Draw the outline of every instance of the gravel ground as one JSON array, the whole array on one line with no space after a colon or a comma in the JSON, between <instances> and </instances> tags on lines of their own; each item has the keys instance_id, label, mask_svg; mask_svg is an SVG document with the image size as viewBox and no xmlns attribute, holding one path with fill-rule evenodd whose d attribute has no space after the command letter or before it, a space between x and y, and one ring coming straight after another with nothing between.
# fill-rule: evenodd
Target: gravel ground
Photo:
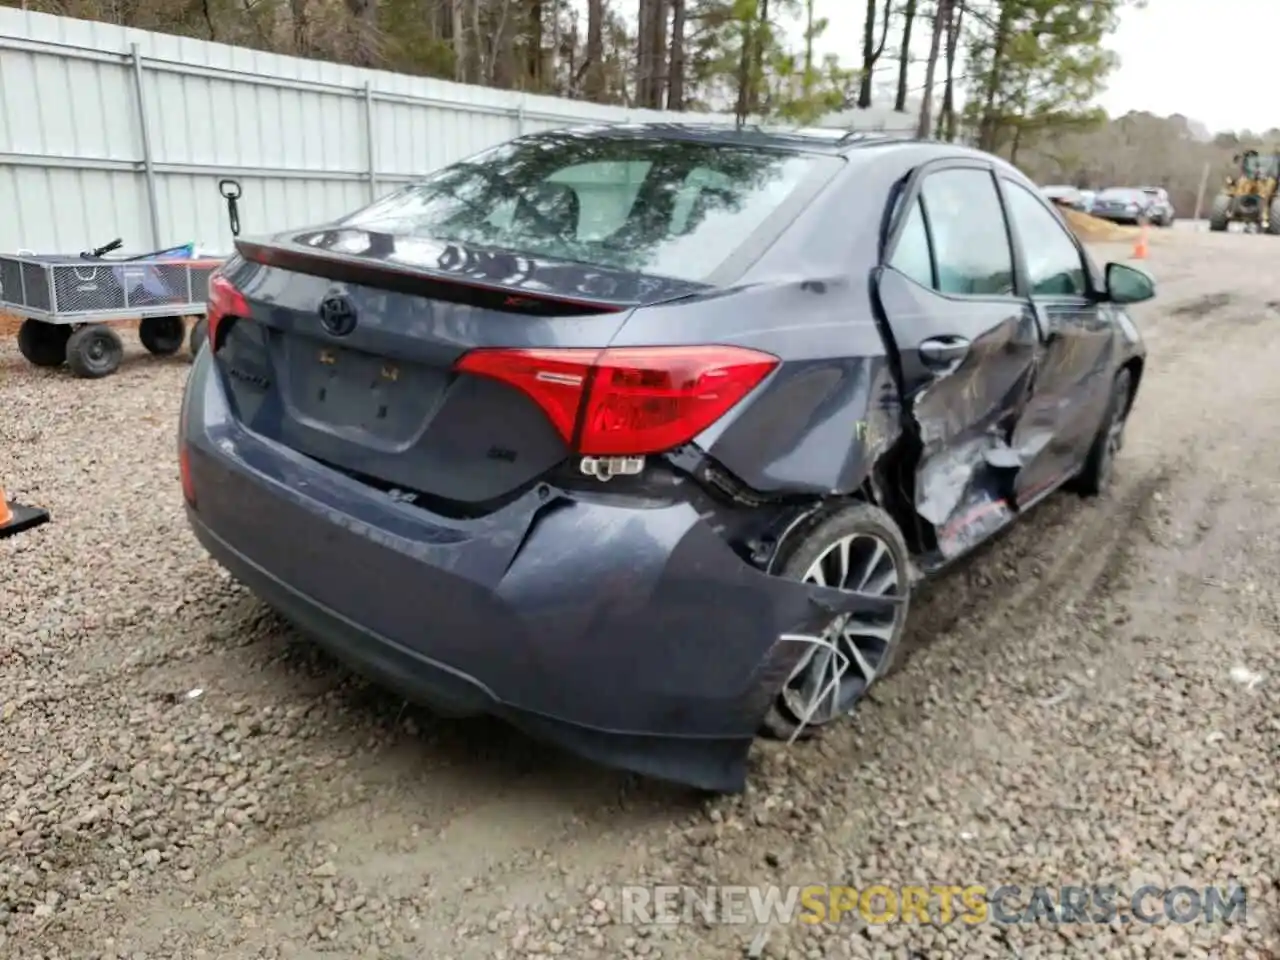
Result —
<instances>
[{"instance_id":1,"label":"gravel ground","mask_svg":"<svg viewBox=\"0 0 1280 960\"><path fill-rule=\"evenodd\" d=\"M149 358L136 346L115 378L91 383L24 367L10 340L0 340L0 480L24 500L50 507L55 522L0 546L0 955L17 958L93 957L666 958L789 958L1276 957L1280 712L1275 696L1280 480L1279 304L1270 288L1278 249L1270 238L1178 232L1158 236L1148 265L1163 283L1160 300L1139 309L1152 357L1112 496L1099 502L1057 495L966 567L933 585L915 606L910 658L845 728L809 745L759 747L747 794L710 800L590 766L533 745L494 722L445 722L410 709L325 659L212 565L184 527L173 437L186 363ZM1247 921L1224 925L914 925L642 926L621 922L617 887L624 883L753 884L869 883L1211 885L1235 880L1249 889Z\"/></svg>"}]
</instances>

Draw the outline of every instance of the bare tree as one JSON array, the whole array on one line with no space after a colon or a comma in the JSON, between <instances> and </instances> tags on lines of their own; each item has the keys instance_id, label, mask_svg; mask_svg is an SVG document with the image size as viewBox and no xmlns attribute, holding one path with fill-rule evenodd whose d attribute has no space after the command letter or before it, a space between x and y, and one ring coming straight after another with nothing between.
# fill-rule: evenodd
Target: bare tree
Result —
<instances>
[{"instance_id":1,"label":"bare tree","mask_svg":"<svg viewBox=\"0 0 1280 960\"><path fill-rule=\"evenodd\" d=\"M378 62L378 39L377 22L378 8L376 0L345 0L345 4L351 15L352 61L361 66L376 66Z\"/></svg>"},{"instance_id":2,"label":"bare tree","mask_svg":"<svg viewBox=\"0 0 1280 960\"><path fill-rule=\"evenodd\" d=\"M527 67L529 78L534 89L540 88L543 75L543 38L544 10L542 0L529 0L527 48Z\"/></svg>"},{"instance_id":3,"label":"bare tree","mask_svg":"<svg viewBox=\"0 0 1280 960\"><path fill-rule=\"evenodd\" d=\"M929 54L926 63L926 75L916 134L920 139L927 138L930 132L933 106L933 89L944 28L951 15L954 0L938 0L933 19Z\"/></svg>"},{"instance_id":4,"label":"bare tree","mask_svg":"<svg viewBox=\"0 0 1280 960\"><path fill-rule=\"evenodd\" d=\"M583 63L578 72L579 76L585 79L585 95L588 100L603 102L605 93L604 50L603 38L604 34L605 0L588 0L588 17L586 47Z\"/></svg>"},{"instance_id":5,"label":"bare tree","mask_svg":"<svg viewBox=\"0 0 1280 960\"><path fill-rule=\"evenodd\" d=\"M685 57L686 0L671 0L672 17L666 109L679 111L684 109Z\"/></svg>"},{"instance_id":6,"label":"bare tree","mask_svg":"<svg viewBox=\"0 0 1280 960\"><path fill-rule=\"evenodd\" d=\"M903 27L898 55L898 75L896 95L894 108L896 112L905 113L908 93L908 79L910 60L910 48L912 36L912 32L917 10L917 0L908 0L903 10Z\"/></svg>"},{"instance_id":7,"label":"bare tree","mask_svg":"<svg viewBox=\"0 0 1280 960\"><path fill-rule=\"evenodd\" d=\"M469 53L470 49L465 26L468 2L474 4L476 0L449 0L453 43L455 56L454 63L454 80L464 82L468 79Z\"/></svg>"},{"instance_id":8,"label":"bare tree","mask_svg":"<svg viewBox=\"0 0 1280 960\"><path fill-rule=\"evenodd\" d=\"M953 2L948 11L948 19L945 25L945 75L943 99L936 135L940 138L949 141L954 141L956 137L955 81L954 71L961 28L965 10L963 2Z\"/></svg>"},{"instance_id":9,"label":"bare tree","mask_svg":"<svg viewBox=\"0 0 1280 960\"><path fill-rule=\"evenodd\" d=\"M875 31L877 20L877 12L876 0L866 0L866 12L863 37L862 66L857 104L861 108L869 108L872 104L873 76L875 67L885 48L890 24L891 0L885 0L882 18L882 28L878 44L875 38Z\"/></svg>"}]
</instances>

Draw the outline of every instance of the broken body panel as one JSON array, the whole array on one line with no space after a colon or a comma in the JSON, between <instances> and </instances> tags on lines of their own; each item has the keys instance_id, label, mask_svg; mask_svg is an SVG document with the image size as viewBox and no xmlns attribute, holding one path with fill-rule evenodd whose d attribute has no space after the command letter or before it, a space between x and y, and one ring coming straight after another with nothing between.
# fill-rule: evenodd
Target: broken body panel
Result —
<instances>
[{"instance_id":1,"label":"broken body panel","mask_svg":"<svg viewBox=\"0 0 1280 960\"><path fill-rule=\"evenodd\" d=\"M1106 302L1104 277L1077 240L1072 239L1086 268L1087 292L1084 296L1030 296L1024 249L1011 234L1013 288L1008 294L947 296L921 286L887 265L875 269L874 295L897 366L900 388L909 418L904 428L916 436L920 451L914 472L914 510L930 527L921 566L932 573L964 555L1014 521L1017 515L1069 481L1083 466L1110 401L1111 373L1127 362L1141 362L1146 350L1122 308ZM941 158L915 166L894 206L901 214L887 232L885 261L891 255L925 177L951 169L991 170L1003 196L1006 181L1026 187L1021 174L997 162L994 167L968 159Z\"/></svg>"}]
</instances>

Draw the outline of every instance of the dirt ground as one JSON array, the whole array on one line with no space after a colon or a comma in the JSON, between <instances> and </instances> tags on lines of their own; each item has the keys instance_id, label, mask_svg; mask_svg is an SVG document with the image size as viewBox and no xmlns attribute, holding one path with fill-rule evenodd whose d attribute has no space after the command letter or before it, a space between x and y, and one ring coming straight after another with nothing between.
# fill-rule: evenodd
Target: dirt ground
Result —
<instances>
[{"instance_id":1,"label":"dirt ground","mask_svg":"<svg viewBox=\"0 0 1280 960\"><path fill-rule=\"evenodd\" d=\"M973 562L928 587L913 608L910 658L839 731L811 744L759 746L747 794L711 799L593 767L534 745L494 722L446 722L409 708L324 658L218 570L186 532L174 460L174 433L185 362L147 358L131 338L127 365L112 379L92 383L25 367L10 341L0 341L0 483L54 513L51 525L0 544L0 955L17 958L521 958L788 958L1277 957L1280 870L1280 664L1276 650L1280 588L1280 295L1275 238L1187 231L1162 234L1146 264L1161 282L1159 299L1136 310L1151 353L1112 495L1098 502L1057 494ZM630 884L918 884L1188 886L1245 884L1248 917L1223 923L894 925L638 925L621 915L619 886ZM1100 258L1127 258L1128 247L1097 248Z\"/></svg>"}]
</instances>

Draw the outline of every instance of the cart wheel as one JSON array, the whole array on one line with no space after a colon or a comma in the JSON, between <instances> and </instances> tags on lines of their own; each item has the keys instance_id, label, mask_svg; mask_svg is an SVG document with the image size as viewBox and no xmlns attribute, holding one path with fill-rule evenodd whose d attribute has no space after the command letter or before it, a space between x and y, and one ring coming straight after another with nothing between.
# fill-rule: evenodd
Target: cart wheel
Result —
<instances>
[{"instance_id":1,"label":"cart wheel","mask_svg":"<svg viewBox=\"0 0 1280 960\"><path fill-rule=\"evenodd\" d=\"M124 350L122 340L114 330L101 324L88 324L75 331L68 340L66 352L67 363L77 377L93 379L108 376L117 370L122 360Z\"/></svg>"},{"instance_id":2,"label":"cart wheel","mask_svg":"<svg viewBox=\"0 0 1280 960\"><path fill-rule=\"evenodd\" d=\"M33 365L52 368L59 367L66 362L68 341L72 333L70 325L54 324L27 318L20 326L17 340L20 353Z\"/></svg>"},{"instance_id":3,"label":"cart wheel","mask_svg":"<svg viewBox=\"0 0 1280 960\"><path fill-rule=\"evenodd\" d=\"M207 319L201 318L192 326L189 337L189 350L193 360L207 341Z\"/></svg>"},{"instance_id":4,"label":"cart wheel","mask_svg":"<svg viewBox=\"0 0 1280 960\"><path fill-rule=\"evenodd\" d=\"M181 350L186 333L183 317L177 316L144 317L140 322L139 337L142 344L151 354L159 356L169 356Z\"/></svg>"}]
</instances>

